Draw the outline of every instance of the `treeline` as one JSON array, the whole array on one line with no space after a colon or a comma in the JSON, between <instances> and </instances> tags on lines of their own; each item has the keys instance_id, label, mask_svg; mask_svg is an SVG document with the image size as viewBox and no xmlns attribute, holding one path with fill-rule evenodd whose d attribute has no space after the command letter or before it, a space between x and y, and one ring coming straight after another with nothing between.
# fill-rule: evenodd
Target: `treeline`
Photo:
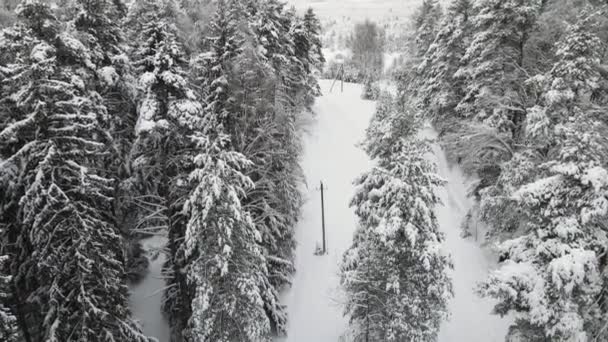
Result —
<instances>
[{"instance_id":1,"label":"treeline","mask_svg":"<svg viewBox=\"0 0 608 342\"><path fill-rule=\"evenodd\" d=\"M385 43L385 33L376 23L369 20L356 23L350 37L348 46L352 52L351 56L345 57L342 61L330 60L324 72L324 77L329 79L336 78L340 78L346 82L361 83L365 84L366 88L364 95L365 99L377 98L377 94L373 97L371 88L372 83L380 79L383 75Z\"/></svg>"},{"instance_id":2,"label":"treeline","mask_svg":"<svg viewBox=\"0 0 608 342\"><path fill-rule=\"evenodd\" d=\"M419 277L440 276L447 266L440 262L420 276L416 270L428 264L424 257L410 258L420 252L417 248L437 226L432 217L419 224L415 216L422 204L432 211L433 195L418 190L432 184L432 169L415 160L420 151L412 151L419 143L408 143L408 159L400 159L404 149L398 139L407 139L419 120L430 120L440 133L439 139L451 159L477 180L470 192L477 204L469 214L470 222L480 220L488 226L487 241L496 244L501 263L478 288L479 295L494 298L497 302L493 313L515 318L507 337L508 341L608 341L608 140L606 47L608 42L608 7L603 1L539 0L454 0L444 9L435 0L425 0L412 20L416 32L409 43L410 51L397 76L397 98L381 100L368 132L367 151L378 160L376 168L357 181L359 189L353 203L362 221L353 248L346 253L341 279L349 298L346 311L358 341L436 340L438 328L437 319L443 317L446 307L436 294L437 284L445 287L445 282L436 281L425 289ZM412 328L403 312L416 314L428 324ZM407 309L394 313L389 303L408 303ZM400 179L398 170L416 169ZM388 272L383 266L399 260ZM388 327L394 330L391 335L382 335ZM377 243L390 247L376 248Z\"/></svg>"},{"instance_id":3,"label":"treeline","mask_svg":"<svg viewBox=\"0 0 608 342\"><path fill-rule=\"evenodd\" d=\"M164 234L168 236L164 309L172 326L172 341L267 341L274 334L286 333L286 309L279 303L278 291L290 282L293 271L294 229L302 199L297 187L303 178L297 161L300 153L298 117L311 106L320 89L311 72L321 67L320 25L312 10L301 17L277 0L226 0L212 1L135 0L127 6L118 0L70 0L47 3L25 0L16 8L16 23L0 32L0 264L0 339L8 341L148 341L128 312L127 266L132 262L132 241L146 234Z\"/></svg>"}]
</instances>

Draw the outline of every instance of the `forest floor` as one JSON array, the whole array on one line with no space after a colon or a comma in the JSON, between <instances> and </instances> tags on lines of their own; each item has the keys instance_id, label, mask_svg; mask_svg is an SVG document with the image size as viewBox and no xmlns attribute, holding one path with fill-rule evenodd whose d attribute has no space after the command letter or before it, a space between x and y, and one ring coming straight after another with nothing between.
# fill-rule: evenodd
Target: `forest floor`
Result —
<instances>
[{"instance_id":1,"label":"forest floor","mask_svg":"<svg viewBox=\"0 0 608 342\"><path fill-rule=\"evenodd\" d=\"M331 81L325 80L320 82L324 96L318 99L314 109L316 116L304 138L304 151L302 165L308 184L304 191L306 202L302 209L302 217L296 228L296 271L292 287L285 292L283 299L288 308L289 318L288 337L277 340L283 342L339 342L347 327L347 322L343 315L343 296L339 289L338 269L342 254L350 246L357 221L354 211L349 205L354 189L352 182L359 175L371 167L372 163L363 151L357 146L362 140L375 107L375 102L360 100L361 86L345 83L342 94L338 83L329 93ZM491 300L481 299L474 292L475 285L485 278L489 269L495 265L494 256L486 249L481 247L475 236L465 239L461 237L460 223L473 203L466 195L466 180L458 168L449 167L442 149L435 143L433 147L434 156L430 156L437 164L439 173L447 182L447 186L437 190L444 204L436 209L440 226L446 237L444 245L445 251L453 257L454 269L451 273L453 280L455 296L450 303L451 320L442 325L439 342L493 342L503 341L510 321L491 314L493 304ZM327 188L324 193L327 255L319 256L314 254L316 247L321 244L321 203L319 185L321 180ZM432 139L437 134L427 126L421 134Z\"/></svg>"}]
</instances>

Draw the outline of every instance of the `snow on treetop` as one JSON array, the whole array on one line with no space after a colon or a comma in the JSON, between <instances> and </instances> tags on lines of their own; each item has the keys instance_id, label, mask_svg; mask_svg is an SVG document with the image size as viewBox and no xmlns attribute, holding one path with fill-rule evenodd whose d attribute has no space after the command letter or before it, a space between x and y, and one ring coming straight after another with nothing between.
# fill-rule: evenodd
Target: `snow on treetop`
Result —
<instances>
[{"instance_id":1,"label":"snow on treetop","mask_svg":"<svg viewBox=\"0 0 608 342\"><path fill-rule=\"evenodd\" d=\"M169 109L168 115L178 120L182 124L186 126L191 129L203 127L203 106L199 101L195 101L187 99L181 99L183 100L174 101L170 104Z\"/></svg>"},{"instance_id":2,"label":"snow on treetop","mask_svg":"<svg viewBox=\"0 0 608 342\"><path fill-rule=\"evenodd\" d=\"M135 130L137 134L153 130L156 125L154 121L154 116L158 108L157 100L150 96L147 96L142 102L139 109L139 115Z\"/></svg>"},{"instance_id":3,"label":"snow on treetop","mask_svg":"<svg viewBox=\"0 0 608 342\"><path fill-rule=\"evenodd\" d=\"M141 86L145 89L151 88L149 87L156 82L156 74L152 72L145 72L140 76L139 81L140 86Z\"/></svg>"},{"instance_id":4,"label":"snow on treetop","mask_svg":"<svg viewBox=\"0 0 608 342\"><path fill-rule=\"evenodd\" d=\"M573 176L579 173L579 165L573 162L569 162L565 163L558 163L550 167L550 170L556 173L569 176Z\"/></svg>"},{"instance_id":5,"label":"snow on treetop","mask_svg":"<svg viewBox=\"0 0 608 342\"><path fill-rule=\"evenodd\" d=\"M605 193L608 189L608 171L602 167L598 166L586 170L581 180L584 185L591 185L596 193L598 193L603 190Z\"/></svg>"},{"instance_id":6,"label":"snow on treetop","mask_svg":"<svg viewBox=\"0 0 608 342\"><path fill-rule=\"evenodd\" d=\"M84 65L94 70L95 66L91 61L91 58L88 49L77 39L71 36L67 33L63 33L59 35L59 39L72 55L83 62Z\"/></svg>"},{"instance_id":7,"label":"snow on treetop","mask_svg":"<svg viewBox=\"0 0 608 342\"><path fill-rule=\"evenodd\" d=\"M54 54L55 50L54 48L46 43L43 42L38 44L31 50L30 57L33 60L37 62L41 62L49 58Z\"/></svg>"},{"instance_id":8,"label":"snow on treetop","mask_svg":"<svg viewBox=\"0 0 608 342\"><path fill-rule=\"evenodd\" d=\"M599 275L596 265L596 256L594 251L576 248L570 250L568 253L554 259L550 262L548 267L550 272L553 285L559 290L565 291L566 295L570 295L576 288L580 289L584 287L593 293L593 289L589 288L598 283Z\"/></svg>"},{"instance_id":9,"label":"snow on treetop","mask_svg":"<svg viewBox=\"0 0 608 342\"><path fill-rule=\"evenodd\" d=\"M99 71L98 69L98 74L101 80L108 86L114 86L118 81L120 77L119 76L114 67L108 66L104 67L102 67Z\"/></svg>"},{"instance_id":10,"label":"snow on treetop","mask_svg":"<svg viewBox=\"0 0 608 342\"><path fill-rule=\"evenodd\" d=\"M580 226L576 217L569 216L571 217L559 217L552 220L554 225L554 232L562 239L566 241L573 239L576 235L580 233Z\"/></svg>"},{"instance_id":11,"label":"snow on treetop","mask_svg":"<svg viewBox=\"0 0 608 342\"><path fill-rule=\"evenodd\" d=\"M550 177L544 178L532 183L526 185L522 187L511 196L517 201L525 203L529 205L538 205L542 200L547 199L560 188L563 182L563 175L556 175Z\"/></svg>"}]
</instances>

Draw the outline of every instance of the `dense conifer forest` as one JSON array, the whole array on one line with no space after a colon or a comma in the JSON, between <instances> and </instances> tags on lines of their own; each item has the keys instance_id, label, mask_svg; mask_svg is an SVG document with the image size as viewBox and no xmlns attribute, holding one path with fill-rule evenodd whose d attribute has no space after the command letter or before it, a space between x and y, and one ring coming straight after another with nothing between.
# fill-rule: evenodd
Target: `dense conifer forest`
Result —
<instances>
[{"instance_id":1,"label":"dense conifer forest","mask_svg":"<svg viewBox=\"0 0 608 342\"><path fill-rule=\"evenodd\" d=\"M300 265L306 267L307 288L298 289L299 305L326 293L308 293L311 279L336 283L344 327L339 342L451 341L440 332L451 318L460 269L468 267L448 253L448 232L459 231L491 265L470 291L492 303L493 312L505 325L506 342L608 341L608 3L598 0L421 0L410 18L392 15L387 23L329 18L331 32L325 32L314 10L297 10L280 0L4 0L0 9L0 342L155 341L132 313L131 286L146 278L150 261L142 241L156 236L163 239L161 306L172 342L268 342L285 336L296 340L285 299ZM305 127L327 128L346 107L356 115L366 114L361 102L376 106L359 147L371 162L352 183L352 222L343 218L327 229L349 232L345 249L331 248L308 265L297 264L298 229L318 229L299 226L302 209L310 196L303 165ZM447 228L438 208L452 208L442 201L442 191L455 180L441 177L436 155L441 154L467 178L468 196L473 204ZM318 81L318 76L361 83L346 88L362 90L360 101L320 92L334 80ZM323 146L337 161L337 174L353 162L334 146ZM323 40L348 51L348 56L324 56ZM346 116L339 128L357 129L356 119ZM327 306L311 308L326 314L337 299L326 296ZM334 140L352 139L348 132ZM345 30L338 22L354 24Z\"/></svg>"},{"instance_id":2,"label":"dense conifer forest","mask_svg":"<svg viewBox=\"0 0 608 342\"><path fill-rule=\"evenodd\" d=\"M377 165L356 182L357 192L352 203L360 220L352 248L345 253L341 276L349 298L346 308L355 341L436 341L441 320L446 318L446 302L453 295L446 273L451 265L436 246L443 236L438 233L432 207L438 202L432 193L442 182L425 159L430 141L421 138L419 127L428 121L439 133L438 139L454 165L476 180L469 193L476 203L463 224L463 236L470 235L474 225L487 225L485 240L497 250L499 264L476 289L479 296L495 299L494 314L512 318L507 341L608 341L608 136L606 56L608 7L603 1L539 0L453 0L444 5L434 0L424 0L411 20L411 32L403 63L394 71L397 93L381 95L363 146Z\"/></svg>"},{"instance_id":3,"label":"dense conifer forest","mask_svg":"<svg viewBox=\"0 0 608 342\"><path fill-rule=\"evenodd\" d=\"M129 313L127 278L137 279L138 240L149 234L166 234L168 261L163 270L169 286L163 292L174 341L261 341L285 332L286 314L278 299L278 291L290 282L293 271L294 227L302 200L298 188L303 179L298 164L300 149L298 118L306 114L320 90L311 72L322 66L318 19L311 10L302 16L277 0L236 1L140 0L129 2L101 0L45 1L26 0L14 5L15 15L0 33L0 167L1 291L0 340L5 341L148 341Z\"/></svg>"}]
</instances>

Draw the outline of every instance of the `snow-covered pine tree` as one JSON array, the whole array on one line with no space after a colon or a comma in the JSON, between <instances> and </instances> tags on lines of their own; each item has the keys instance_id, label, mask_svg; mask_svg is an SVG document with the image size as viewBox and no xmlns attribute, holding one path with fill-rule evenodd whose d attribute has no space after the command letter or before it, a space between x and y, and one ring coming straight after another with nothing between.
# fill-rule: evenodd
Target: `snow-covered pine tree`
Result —
<instances>
[{"instance_id":1,"label":"snow-covered pine tree","mask_svg":"<svg viewBox=\"0 0 608 342\"><path fill-rule=\"evenodd\" d=\"M442 254L440 247L442 237L432 208L439 202L433 193L434 187L442 185L440 178L433 174L433 167L425 159L424 154L430 151L426 142L409 139L401 139L394 148L391 161L381 161L378 166L357 181L357 192L353 202L362 225L354 239L359 242L346 252L341 272L343 286L347 294L346 313L351 322L355 341L397 341L410 340L431 341L436 338L440 323L447 318L447 303L451 290L451 283L446 273L449 263L448 258Z\"/></svg>"},{"instance_id":2,"label":"snow-covered pine tree","mask_svg":"<svg viewBox=\"0 0 608 342\"><path fill-rule=\"evenodd\" d=\"M314 24L307 23L301 18L297 16L295 9L291 8L284 13L285 20L289 25L287 32L288 40L292 43L292 47L287 51L290 58L288 72L292 75L292 79L296 81L292 87L290 96L298 99L295 104L298 107L303 107L310 111L315 98L321 94L319 85L314 73L322 69L324 61L324 58L321 52L320 38L313 28L307 28L306 24L314 27ZM296 112L302 110L297 107ZM307 20L314 20L310 18Z\"/></svg>"},{"instance_id":3,"label":"snow-covered pine tree","mask_svg":"<svg viewBox=\"0 0 608 342\"><path fill-rule=\"evenodd\" d=\"M268 63L259 63L265 56L259 56L256 49L248 43L243 46L242 51L234 60L234 69L233 86L235 102L240 104L238 111L233 114L238 116L241 146L236 149L250 159L253 164L244 172L254 182L254 187L247 190L243 205L251 214L256 227L261 235L261 245L263 249L269 275L264 288L265 307L277 331L285 334L286 324L286 312L279 302L278 293L280 287L290 282L289 278L294 271L292 261L294 244L293 239L293 227L298 211L294 213L289 211L293 204L299 211L300 194L297 190L297 177L291 174L292 157L289 150L293 142L285 139L284 133L289 123L283 120L289 119L288 113L277 112L274 106L274 89L277 79L273 77L274 71Z\"/></svg>"},{"instance_id":4,"label":"snow-covered pine tree","mask_svg":"<svg viewBox=\"0 0 608 342\"><path fill-rule=\"evenodd\" d=\"M572 26L557 46L557 60L551 72L533 79L543 88L540 104L528 110L527 129L530 152L524 151L516 156L505 171L505 179L510 177L516 181L509 184L505 182L487 190L482 197L481 209L486 211L485 217L495 226L508 228L512 236L499 244L503 262L500 268L491 274L480 290L482 294L497 298L499 302L495 309L498 314L514 313L516 321L509 335L524 340L540 340L581 341L606 339L606 265L605 256L608 244L608 232L604 229L608 213L608 172L606 165L608 150L606 139L608 127L597 114L604 109L594 104L591 95L597 89L600 76L596 68L600 60L600 40L588 30L589 25L579 24ZM519 208L506 217L502 215L492 216L492 212L503 211L506 205L508 209Z\"/></svg>"},{"instance_id":5,"label":"snow-covered pine tree","mask_svg":"<svg viewBox=\"0 0 608 342\"><path fill-rule=\"evenodd\" d=\"M222 113L225 131L231 138L231 144L235 151L242 153L253 163L244 173L251 178L255 186L248 190L242 204L249 211L262 238L261 247L267 263L268 275L262 290L265 309L277 333L285 333L286 323L285 309L278 302L278 290L289 282L294 269L292 264L294 246L293 229L299 213L301 198L298 188L301 174L297 159L300 153L300 142L295 124L297 115L308 104L304 98L315 92L311 88L310 75L308 55L308 38L301 29L296 33L298 23L293 11L284 11L284 4L274 1L248 1L241 7L231 6L232 12L219 11L214 24L216 28L211 44L212 52L206 55L208 74L220 77L217 83L213 77L209 78L205 87L210 109L212 105Z\"/></svg>"},{"instance_id":6,"label":"snow-covered pine tree","mask_svg":"<svg viewBox=\"0 0 608 342\"><path fill-rule=\"evenodd\" d=\"M78 33L78 38L91 52L91 59L96 67L96 77L89 81L101 95L111 119L102 123L113 137L113 154L107 158L108 164L119 179L127 178L126 166L130 147L134 140L133 129L136 120L135 103L136 92L134 88L135 81L132 76L131 63L127 57L125 38L120 22L126 14L126 7L121 0L74 0L66 2L67 11L75 13L68 18Z\"/></svg>"},{"instance_id":7,"label":"snow-covered pine tree","mask_svg":"<svg viewBox=\"0 0 608 342\"><path fill-rule=\"evenodd\" d=\"M345 253L341 267L341 283L346 293L346 303L345 314L349 317L351 330L348 334L355 341L432 341L436 339L441 322L448 317L447 302L451 295L452 286L446 270L450 267L449 258L442 253L440 246L443 239L433 209L440 201L434 190L445 183L435 173L435 166L425 158L430 149L429 142L415 138L417 120L409 114L395 110L388 113L386 99L380 104L375 120L382 120L383 124L374 121L373 130L368 130L367 150L371 157L377 159L377 166L356 180L356 192L352 203L359 218L359 227L355 235L353 246ZM412 125L405 134L400 127ZM394 124L401 119L401 124Z\"/></svg>"},{"instance_id":8,"label":"snow-covered pine tree","mask_svg":"<svg viewBox=\"0 0 608 342\"><path fill-rule=\"evenodd\" d=\"M252 36L261 50L262 63L266 62L273 68L276 79L271 100L275 108L275 112L288 111L299 111L303 105L303 91L314 93L316 89L306 89L308 85L308 61L296 53L301 51L296 51L294 25L298 23L292 12L284 11L285 4L276 0L265 0L261 1L253 0L258 3L255 11L251 11L250 27Z\"/></svg>"},{"instance_id":9,"label":"snow-covered pine tree","mask_svg":"<svg viewBox=\"0 0 608 342\"><path fill-rule=\"evenodd\" d=\"M205 111L217 115L218 124L222 126L223 131L228 134L232 133L235 127L235 115L231 115L229 106L235 101L231 98L229 79L234 59L240 52L244 41L244 35L241 31L242 27L243 5L240 1L232 0L218 0L216 6L217 6L215 14L210 25L209 51L202 54L197 60L204 65L198 67L206 72L202 86L206 96L206 106Z\"/></svg>"},{"instance_id":10,"label":"snow-covered pine tree","mask_svg":"<svg viewBox=\"0 0 608 342\"><path fill-rule=\"evenodd\" d=\"M312 65L321 70L325 62L324 56L322 52L321 31L322 29L320 21L317 17L312 8L308 8L302 20L303 27L305 33L308 38L309 44L309 51L308 56L310 61Z\"/></svg>"},{"instance_id":11,"label":"snow-covered pine tree","mask_svg":"<svg viewBox=\"0 0 608 342\"><path fill-rule=\"evenodd\" d=\"M471 24L470 20L472 16L473 4L471 0L452 0L440 25L435 39L428 49L423 60L417 68L417 78L419 79L416 94L419 105L429 119L437 125L445 126L449 125L450 119L456 115L455 108L463 97L465 84L454 76L461 65L461 61L471 38Z\"/></svg>"},{"instance_id":12,"label":"snow-covered pine tree","mask_svg":"<svg viewBox=\"0 0 608 342\"><path fill-rule=\"evenodd\" d=\"M194 187L184 207L189 219L185 236L181 249L187 262L185 268L189 282L193 287L192 312L185 335L185 341L225 342L238 341L248 342L269 341L270 323L265 311L262 291L267 274L265 263L259 244L261 238L248 211L240 204L246 190L254 185L242 171L252 164L240 153L231 151L228 135L223 134L214 114L208 113L209 127L203 136L198 137L200 154L195 157L196 169L190 174L190 182Z\"/></svg>"},{"instance_id":13,"label":"snow-covered pine tree","mask_svg":"<svg viewBox=\"0 0 608 342\"><path fill-rule=\"evenodd\" d=\"M390 159L392 153L391 146L404 136L413 136L420 127L419 120L413 115L405 115L401 114L406 110L400 102L389 93L384 92L380 96L377 102L374 114L366 131L365 143L364 146L367 154L372 158Z\"/></svg>"},{"instance_id":14,"label":"snow-covered pine tree","mask_svg":"<svg viewBox=\"0 0 608 342\"><path fill-rule=\"evenodd\" d=\"M525 119L527 101L521 87L526 78L523 67L524 59L524 46L541 10L544 0L481 0L475 9L476 15L471 19L475 34L463 57L464 65L455 74L466 84L465 95L457 109L463 117L469 117L495 128L500 132L508 132L513 138L518 139L522 131L522 125Z\"/></svg>"},{"instance_id":15,"label":"snow-covered pine tree","mask_svg":"<svg viewBox=\"0 0 608 342\"><path fill-rule=\"evenodd\" d=\"M250 64L249 70L257 70L269 80L269 74L275 74L273 81L265 83L253 78L243 84L256 84L258 97L267 99L256 101L252 107L257 111L254 119L249 118L246 127L255 127L248 138L248 145L244 153L254 163L253 172L247 174L254 180L255 186L254 190L248 193L246 205L255 204L251 212L262 235L263 246L266 252L270 282L277 291L283 286L290 283L290 277L293 272L294 227L298 217L302 199L298 189L302 176L298 160L301 150L299 136L296 125L297 117L305 108L310 106L315 96L319 94L317 80L310 74L318 62L311 49L320 38L308 35L302 27L302 21L296 17L293 10L285 11L282 3L275 1L269 1L249 12L255 20L250 25L252 35L260 47L261 55L256 58L249 58ZM279 333L285 333L285 311L272 299L266 303L269 315ZM251 99L237 102L251 103ZM263 71L270 66L275 70ZM250 95L257 93L249 90ZM253 50L250 56L254 57Z\"/></svg>"},{"instance_id":16,"label":"snow-covered pine tree","mask_svg":"<svg viewBox=\"0 0 608 342\"><path fill-rule=\"evenodd\" d=\"M434 40L441 23L442 12L440 3L436 0L424 0L414 17L414 28L415 55L421 57L424 55Z\"/></svg>"},{"instance_id":17,"label":"snow-covered pine tree","mask_svg":"<svg viewBox=\"0 0 608 342\"><path fill-rule=\"evenodd\" d=\"M169 285L165 295L164 309L168 314L172 327L172 335L175 340L182 340L181 334L191 313L191 289L186 276L182 270L184 259L178 252L185 233L187 217L181 210L191 188L188 183L188 176L194 167L192 160L196 143L190 137L203 129L203 106L190 87L187 73L188 67L175 23L178 9L173 0L137 0L131 7L128 16L130 22L139 23L139 28L134 24L133 39L136 44L133 49L132 58L141 91L141 99L138 105L138 120L135 128L136 140L132 149L133 167L132 184L136 194L132 199L139 210L138 230L167 233L169 256L165 271Z\"/></svg>"},{"instance_id":18,"label":"snow-covered pine tree","mask_svg":"<svg viewBox=\"0 0 608 342\"><path fill-rule=\"evenodd\" d=\"M14 302L13 293L11 289L11 280L10 271L8 267L8 255L2 255L0 258L0 340L7 342L20 342L22 339L19 328L18 329L17 319L13 312L9 303ZM0 230L0 235L4 232ZM0 251L5 249L0 247Z\"/></svg>"},{"instance_id":19,"label":"snow-covered pine tree","mask_svg":"<svg viewBox=\"0 0 608 342\"><path fill-rule=\"evenodd\" d=\"M32 134L2 134L9 126L24 119L26 115L18 110L15 101L5 96L8 90L6 87L10 73L16 71L5 66L14 65L18 56L28 55L38 40L34 38L31 31L24 24L18 23L16 25L3 29L0 33L0 93L3 97L0 97L0 225L1 229L0 242L0 254L10 256L10 258L4 260L2 267L2 277L10 277L12 285L1 288L12 301L12 307L7 308L22 324L26 322L26 314L28 309L19 295L26 296L25 288L14 286L18 283L15 278L20 265L29 260L32 250L26 236L20 236L22 229L17 218L20 207L19 201L23 194L22 186L14 180L18 177L19 169L10 163L10 156L27 144L29 140L33 139ZM9 331L13 330L11 316L7 313L4 331ZM36 19L40 22L46 19L42 15L49 14L43 11L37 11L42 17ZM27 329L23 329L24 340L30 339ZM49 25L45 29L50 33L55 28ZM26 67L23 62L20 67ZM8 297L4 303L9 303Z\"/></svg>"},{"instance_id":20,"label":"snow-covered pine tree","mask_svg":"<svg viewBox=\"0 0 608 342\"><path fill-rule=\"evenodd\" d=\"M523 137L526 108L532 100L524 84L528 76L525 69L525 45L539 15L543 11L544 0L525 1L515 0L502 1L494 0L483 0L475 3L470 20L472 38L452 79L460 93L455 100L459 100L455 112L460 119L448 124L449 130L443 130L447 134L443 139L448 157L462 165L466 172L476 175L479 180L472 191L477 198L482 189L495 183L501 172L500 164L507 161L513 156L513 144L520 144ZM434 81L422 80L423 84L434 86ZM439 65L430 65L435 68Z\"/></svg>"},{"instance_id":21,"label":"snow-covered pine tree","mask_svg":"<svg viewBox=\"0 0 608 342\"><path fill-rule=\"evenodd\" d=\"M307 79L304 99L305 105L309 110L315 100L313 98L321 95L320 87L314 73L322 71L325 63L325 58L322 52L321 31L321 24L313 10L309 8L302 19L296 16L292 21L293 25L290 31L293 36L295 54L302 62Z\"/></svg>"},{"instance_id":22,"label":"snow-covered pine tree","mask_svg":"<svg viewBox=\"0 0 608 342\"><path fill-rule=\"evenodd\" d=\"M132 244L137 243L133 229L137 225L136 208L133 204L130 159L130 154L135 138L134 129L137 119L136 105L137 93L136 85L137 81L133 75L132 64L128 57L128 48L125 37L125 27L121 25L128 10L121 0L65 0L56 4L65 15L65 20L70 22L78 32L78 39L91 51L92 61L96 68L96 76L87 81L99 93L108 112L108 119L102 122L103 127L112 137L112 144L104 163L106 169L112 174L107 176L118 181L114 194L114 217L123 235L127 237L127 243ZM129 251L127 271L132 279L130 266L133 260ZM131 251L133 247L129 246L126 250Z\"/></svg>"},{"instance_id":23,"label":"snow-covered pine tree","mask_svg":"<svg viewBox=\"0 0 608 342\"><path fill-rule=\"evenodd\" d=\"M234 70L237 59L245 51L242 27L243 4L233 1L219 1L211 27L210 51L197 58L198 68L203 73L203 93L207 94L206 123L204 133L193 135L197 143L196 169L190 173L189 183L194 189L190 193L183 211L188 219L185 232L181 237L177 235L172 238L179 247L174 256L175 268L186 275L188 288L180 294L184 301L178 305L187 305L191 314L183 318L183 328L183 339L190 341L263 341L269 338L271 325L266 312L268 281L266 263L260 246L261 238L249 212L241 202L253 184L245 174L252 163L240 153L235 151L235 147L242 147L249 127L242 126L243 114L240 109L247 108L239 98L239 84ZM249 100L264 101L268 96ZM254 119L256 113L252 111L248 114ZM230 141L233 136L239 140Z\"/></svg>"},{"instance_id":24,"label":"snow-covered pine tree","mask_svg":"<svg viewBox=\"0 0 608 342\"><path fill-rule=\"evenodd\" d=\"M278 299L278 290L284 285L289 283L293 268L293 229L299 210L301 199L297 188L299 167L296 162L299 151L298 138L293 125L298 104L305 73L299 60L293 56L293 44L289 39L289 21L283 12L283 4L276 2L265 2L255 1L247 4L245 14L242 19L248 28L239 33L243 38L238 54L229 62L226 75L232 101L229 105L231 120L230 133L235 150L242 153L253 163L246 171L246 175L251 178L255 186L247 191L243 206L249 211L262 238L261 245L267 263L268 275L262 290L265 308L274 328L280 333L286 333L286 314Z\"/></svg>"},{"instance_id":25,"label":"snow-covered pine tree","mask_svg":"<svg viewBox=\"0 0 608 342\"><path fill-rule=\"evenodd\" d=\"M62 31L47 5L27 0L18 7L20 23L3 36L2 44L15 53L10 59L2 61L3 82L0 97L13 113L3 124L0 137L2 187L7 187L11 194L9 199L20 198L16 209L10 218L19 229L8 232L11 259L10 266L19 307L23 309L20 326L26 339L48 341L106 341L110 340L149 341L129 318L122 238L113 223L111 212L114 181L106 177L102 161L107 154L111 139L99 123L107 119L107 112L98 93L88 87L88 79L95 77L95 66L91 51L73 36L74 31Z\"/></svg>"}]
</instances>

